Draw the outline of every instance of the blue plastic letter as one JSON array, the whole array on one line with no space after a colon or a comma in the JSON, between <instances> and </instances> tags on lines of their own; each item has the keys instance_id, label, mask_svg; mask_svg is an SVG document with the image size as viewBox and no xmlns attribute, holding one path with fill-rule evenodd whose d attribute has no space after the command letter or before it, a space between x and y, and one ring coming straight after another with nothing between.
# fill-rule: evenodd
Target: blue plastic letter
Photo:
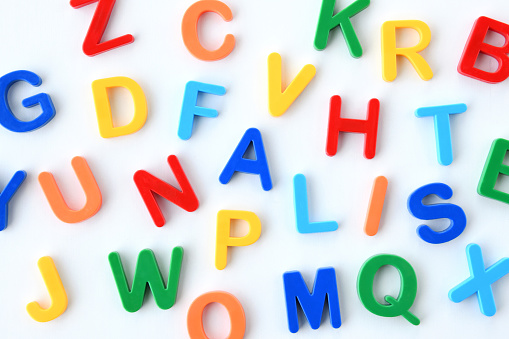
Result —
<instances>
[{"instance_id":1,"label":"blue plastic letter","mask_svg":"<svg viewBox=\"0 0 509 339\"><path fill-rule=\"evenodd\" d=\"M27 108L39 105L41 106L42 112L38 117L31 121L22 121L16 118L9 106L8 101L8 93L11 86L18 81L25 81L36 87L40 86L42 82L41 78L36 74L32 72L23 70L19 70L7 74L0 78L0 93L3 93L3 97L0 100L0 124L7 129L14 132L27 132L32 131L41 127L48 123L55 116L55 109L49 95L45 93L41 93L27 98L22 101L22 105Z\"/></svg>"},{"instance_id":2,"label":"blue plastic letter","mask_svg":"<svg viewBox=\"0 0 509 339\"><path fill-rule=\"evenodd\" d=\"M25 179L27 175L25 171L17 171L11 179L4 189L0 194L0 231L2 231L7 227L8 223L8 204Z\"/></svg>"},{"instance_id":3,"label":"blue plastic letter","mask_svg":"<svg viewBox=\"0 0 509 339\"><path fill-rule=\"evenodd\" d=\"M487 316L493 316L496 312L496 308L491 285L504 276L509 273L509 258L503 258L486 269L485 266L480 246L476 244L470 244L466 246L467 259L471 276L467 279L449 291L449 299L457 304L477 292L478 301L481 313Z\"/></svg>"},{"instance_id":4,"label":"blue plastic letter","mask_svg":"<svg viewBox=\"0 0 509 339\"><path fill-rule=\"evenodd\" d=\"M313 222L312 224L309 220L308 201L306 183L306 177L302 174L295 175L293 180L294 184L294 201L296 220L296 225L298 233L313 233L334 231L338 229L338 223L334 221Z\"/></svg>"},{"instance_id":5,"label":"blue plastic letter","mask_svg":"<svg viewBox=\"0 0 509 339\"><path fill-rule=\"evenodd\" d=\"M328 298L329 312L330 320L332 328L339 328L341 325L341 318L337 285L336 280L335 268L330 267L318 269L316 275L312 293L310 293L299 271L284 272L283 277L286 302L288 325L291 333L295 333L299 330L299 326L297 310L297 299L312 329L318 329L320 325L326 297Z\"/></svg>"},{"instance_id":6,"label":"blue plastic letter","mask_svg":"<svg viewBox=\"0 0 509 339\"><path fill-rule=\"evenodd\" d=\"M453 158L450 122L449 115L462 113L467 110L467 106L464 104L453 104L455 105L450 105L418 108L415 112L416 117L422 117L433 116L434 120L435 134L437 153L438 162L442 165L446 166L452 164Z\"/></svg>"},{"instance_id":7,"label":"blue plastic letter","mask_svg":"<svg viewBox=\"0 0 509 339\"><path fill-rule=\"evenodd\" d=\"M223 184L228 184L235 171L253 174L259 174L262 186L262 187L266 192L273 188L262 139L260 131L255 128L250 128L245 133L242 138L219 177L219 181ZM248 159L243 157L252 142L257 160Z\"/></svg>"},{"instance_id":8,"label":"blue plastic letter","mask_svg":"<svg viewBox=\"0 0 509 339\"><path fill-rule=\"evenodd\" d=\"M197 106L196 107L199 92L223 96L226 92L225 88L221 86L197 82L195 81L189 81L186 85L178 131L179 138L183 140L189 140L192 134L194 116L199 116L213 118L218 117L218 111L213 109Z\"/></svg>"},{"instance_id":9,"label":"blue plastic letter","mask_svg":"<svg viewBox=\"0 0 509 339\"><path fill-rule=\"evenodd\" d=\"M464 231L466 224L466 216L462 208L453 204L445 204L423 205L422 200L429 195L434 194L445 200L452 198L453 193L452 189L447 185L442 183L432 183L421 187L416 190L409 196L407 206L410 213L415 217L422 220L431 220L435 219L446 218L450 220L450 224L448 228L440 232L436 232L426 225L421 225L417 228L417 232L420 238L428 243L437 244L445 243L454 239L460 235Z\"/></svg>"}]
</instances>

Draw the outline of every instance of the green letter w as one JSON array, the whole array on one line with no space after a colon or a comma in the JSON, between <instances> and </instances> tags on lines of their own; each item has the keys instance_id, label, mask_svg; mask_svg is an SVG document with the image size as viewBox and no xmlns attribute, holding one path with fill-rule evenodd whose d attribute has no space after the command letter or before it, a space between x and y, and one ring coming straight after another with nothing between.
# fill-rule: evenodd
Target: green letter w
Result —
<instances>
[{"instance_id":1,"label":"green letter w","mask_svg":"<svg viewBox=\"0 0 509 339\"><path fill-rule=\"evenodd\" d=\"M172 251L167 287L164 286L164 282L155 257L153 252L149 249L142 250L139 254L133 281L132 289L129 289L128 281L123 268L120 256L116 251L109 254L108 258L120 296L123 306L127 312L137 312L142 306L147 284L152 292L156 303L158 307L165 310L170 308L174 305L176 298L183 255L183 247L175 247Z\"/></svg>"}]
</instances>

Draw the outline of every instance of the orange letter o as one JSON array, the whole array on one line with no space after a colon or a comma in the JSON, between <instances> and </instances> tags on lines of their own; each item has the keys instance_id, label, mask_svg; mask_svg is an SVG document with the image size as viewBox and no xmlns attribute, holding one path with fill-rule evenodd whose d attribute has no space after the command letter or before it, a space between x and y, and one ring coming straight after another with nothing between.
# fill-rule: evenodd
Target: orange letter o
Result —
<instances>
[{"instance_id":1,"label":"orange letter o","mask_svg":"<svg viewBox=\"0 0 509 339\"><path fill-rule=\"evenodd\" d=\"M246 324L244 311L242 305L232 294L221 291L207 292L195 299L189 308L187 318L187 322L188 332L191 339L208 339L204 331L202 318L204 309L209 303L217 302L221 304L226 308L230 318L231 328L228 339L240 339L244 337Z\"/></svg>"}]
</instances>

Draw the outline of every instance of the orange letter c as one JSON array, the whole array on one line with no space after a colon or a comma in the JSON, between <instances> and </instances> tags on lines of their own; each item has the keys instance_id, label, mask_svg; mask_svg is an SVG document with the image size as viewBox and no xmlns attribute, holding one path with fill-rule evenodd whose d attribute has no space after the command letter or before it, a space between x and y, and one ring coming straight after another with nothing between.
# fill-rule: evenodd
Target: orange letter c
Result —
<instances>
[{"instance_id":1,"label":"orange letter c","mask_svg":"<svg viewBox=\"0 0 509 339\"><path fill-rule=\"evenodd\" d=\"M231 10L227 5L220 1L214 0L202 0L195 3L188 8L184 15L182 23L182 36L186 47L192 55L201 60L208 61L213 61L223 59L231 53L235 45L235 37L231 34L227 34L222 45L218 49L211 51L203 47L199 40L197 26L201 15L207 12L213 12L218 14L227 22L232 20L233 16Z\"/></svg>"}]
</instances>

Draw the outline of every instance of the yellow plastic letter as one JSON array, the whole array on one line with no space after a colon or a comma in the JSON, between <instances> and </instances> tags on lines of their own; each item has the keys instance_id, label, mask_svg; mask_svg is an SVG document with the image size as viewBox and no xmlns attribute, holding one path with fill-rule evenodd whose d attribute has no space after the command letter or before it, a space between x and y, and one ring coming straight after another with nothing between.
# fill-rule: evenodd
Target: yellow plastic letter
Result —
<instances>
[{"instance_id":1,"label":"yellow plastic letter","mask_svg":"<svg viewBox=\"0 0 509 339\"><path fill-rule=\"evenodd\" d=\"M26 309L29 315L35 320L39 322L47 322L55 319L65 312L68 304L67 296L59 275L54 263L51 257L46 256L38 259L38 266L51 299L51 305L46 309L42 308L37 302L32 302L27 305Z\"/></svg>"},{"instance_id":2,"label":"yellow plastic letter","mask_svg":"<svg viewBox=\"0 0 509 339\"><path fill-rule=\"evenodd\" d=\"M431 38L431 33L427 24L418 20L402 20L398 21L388 21L383 23L381 29L382 65L382 76L385 81L390 82L396 78L397 74L397 55L405 56L411 63L419 75L423 80L429 80L433 77L433 73L430 67L426 61L418 52L422 51L429 45ZM396 48L396 28L411 28L416 30L420 36L420 41L415 47Z\"/></svg>"},{"instance_id":3,"label":"yellow plastic letter","mask_svg":"<svg viewBox=\"0 0 509 339\"><path fill-rule=\"evenodd\" d=\"M255 213L247 211L231 210L219 210L217 217L216 251L215 261L215 265L217 269L221 270L225 268L227 263L227 248L230 246L247 246L254 243L259 239L261 232L261 222ZM230 237L231 220L233 219L246 221L249 226L249 231L244 237Z\"/></svg>"},{"instance_id":4,"label":"yellow plastic letter","mask_svg":"<svg viewBox=\"0 0 509 339\"><path fill-rule=\"evenodd\" d=\"M283 92L282 79L282 61L281 56L277 53L271 53L268 58L268 90L269 112L271 115L277 117L283 115L290 106L307 86L316 74L316 70L315 66L308 64L304 66L294 79Z\"/></svg>"},{"instance_id":5,"label":"yellow plastic letter","mask_svg":"<svg viewBox=\"0 0 509 339\"><path fill-rule=\"evenodd\" d=\"M113 77L111 78L99 79L92 82L92 89L95 103L100 135L104 138L109 138L131 134L136 132L143 127L147 118L147 105L144 93L140 86L132 79L125 77ZM131 93L134 104L134 116L131 122L125 126L114 127L110 103L107 90L114 87L122 87L127 89Z\"/></svg>"}]
</instances>

